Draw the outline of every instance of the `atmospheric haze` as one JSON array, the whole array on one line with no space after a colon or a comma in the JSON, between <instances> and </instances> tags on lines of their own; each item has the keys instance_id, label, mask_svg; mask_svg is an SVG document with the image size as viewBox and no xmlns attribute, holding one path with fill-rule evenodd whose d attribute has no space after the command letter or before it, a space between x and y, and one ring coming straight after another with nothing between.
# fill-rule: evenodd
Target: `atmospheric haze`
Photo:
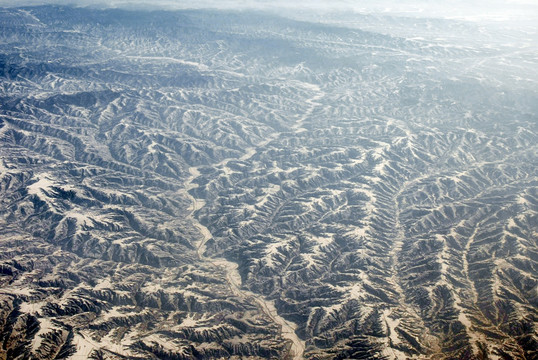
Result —
<instances>
[{"instance_id":1,"label":"atmospheric haze","mask_svg":"<svg viewBox=\"0 0 538 360\"><path fill-rule=\"evenodd\" d=\"M538 19L538 2L531 0L479 0L467 1L461 0L449 1L445 0L435 1L403 1L385 0L375 1L371 0L357 1L346 0L326 1L285 1L281 0L273 1L251 0L236 1L228 0L219 1L211 0L189 1L159 0L155 1L137 0L113 0L109 1L69 0L46 1L34 0L0 0L0 6L18 6L56 4L60 5L101 7L102 8L111 8L115 7L129 9L151 8L170 9L204 9L265 10L283 12L291 10L330 11L350 11L362 13L379 13L423 17L448 18L463 19L477 21L483 20L490 21L534 21Z\"/></svg>"}]
</instances>

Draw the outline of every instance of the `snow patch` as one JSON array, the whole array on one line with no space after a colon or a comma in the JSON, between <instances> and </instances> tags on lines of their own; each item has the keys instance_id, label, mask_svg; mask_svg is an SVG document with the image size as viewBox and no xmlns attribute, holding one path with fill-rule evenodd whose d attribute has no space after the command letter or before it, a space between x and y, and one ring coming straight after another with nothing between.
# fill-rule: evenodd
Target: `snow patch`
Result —
<instances>
[{"instance_id":1,"label":"snow patch","mask_svg":"<svg viewBox=\"0 0 538 360\"><path fill-rule=\"evenodd\" d=\"M49 177L45 175L41 176L41 175L37 177L38 181L27 188L28 194L37 195L38 195L54 186L51 177Z\"/></svg>"}]
</instances>

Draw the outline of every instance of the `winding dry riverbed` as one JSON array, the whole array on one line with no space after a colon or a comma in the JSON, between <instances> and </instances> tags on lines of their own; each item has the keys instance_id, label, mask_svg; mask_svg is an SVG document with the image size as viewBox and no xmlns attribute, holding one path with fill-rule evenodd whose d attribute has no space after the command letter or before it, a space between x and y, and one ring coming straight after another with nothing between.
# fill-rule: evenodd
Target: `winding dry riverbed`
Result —
<instances>
[{"instance_id":1,"label":"winding dry riverbed","mask_svg":"<svg viewBox=\"0 0 538 360\"><path fill-rule=\"evenodd\" d=\"M248 299L255 302L260 310L275 323L281 326L282 337L291 341L290 355L296 360L302 359L305 348L305 342L300 339L295 332L297 325L284 319L278 313L273 301L266 300L263 296L254 293L243 288L241 277L238 271L238 264L230 261L224 258L213 258L205 256L206 244L212 237L211 232L195 218L194 211L206 205L205 201L194 197L187 191L198 186L194 182L200 173L196 167L190 169L191 175L185 185L185 193L192 203L192 210L190 216L194 224L199 230L202 235L202 237L196 245L197 253L200 260L207 262L223 270L226 275L225 279L234 295L244 299ZM252 150L248 149L247 154L253 153Z\"/></svg>"},{"instance_id":2,"label":"winding dry riverbed","mask_svg":"<svg viewBox=\"0 0 538 360\"><path fill-rule=\"evenodd\" d=\"M255 302L262 313L263 313L275 323L281 326L281 336L291 342L290 353L290 357L296 360L302 359L305 349L305 343L297 336L295 331L297 327L295 323L285 320L278 312L273 301L269 301L262 296L245 289L242 285L242 280L238 270L238 264L223 258L213 258L205 256L206 244L212 237L212 235L208 228L201 224L194 215L195 211L205 206L205 201L202 199L197 199L188 192L198 186L195 181L200 175L200 171L195 167L189 168L190 176L185 183L184 194L192 201L190 216L194 225L198 228L202 236L196 246L198 258L203 261L211 264L224 271L226 280L230 288L234 295ZM295 124L290 128L295 132L305 131L302 127L304 122L313 112L316 107L321 104L316 101L322 98L324 94L319 87L311 84L302 83L304 87L315 91L316 94L307 100L308 108L297 120ZM256 146L246 149L245 154L238 159L244 162L254 156L259 148L262 148L275 138L278 134L274 134ZM215 165L218 167L226 166L228 162L235 159L228 158Z\"/></svg>"}]
</instances>

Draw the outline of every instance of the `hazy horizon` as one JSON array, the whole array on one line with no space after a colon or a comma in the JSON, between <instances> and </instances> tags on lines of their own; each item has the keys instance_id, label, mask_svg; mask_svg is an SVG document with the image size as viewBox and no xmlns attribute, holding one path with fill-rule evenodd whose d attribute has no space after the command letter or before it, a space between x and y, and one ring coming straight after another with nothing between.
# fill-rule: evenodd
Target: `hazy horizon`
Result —
<instances>
[{"instance_id":1,"label":"hazy horizon","mask_svg":"<svg viewBox=\"0 0 538 360\"><path fill-rule=\"evenodd\" d=\"M154 2L149 2L145 0L124 0L102 1L76 0L55 0L51 1L29 0L18 1L6 0L0 0L0 6L7 7L50 5L88 6L102 8L149 9L201 9L206 8L236 10L261 10L283 12L291 10L318 11L342 11L368 14L372 13L416 17L427 17L476 21L510 22L531 21L538 19L538 3L528 0L503 0L487 1L483 0L468 2L460 0L456 1L442 1L434 4L428 1L408 1L398 2L391 0L374 1L370 0L357 2L347 0L331 1L317 1L301 2L252 0L236 1L227 0L223 1L207 0L202 0L194 4L190 2L167 0L161 0Z\"/></svg>"}]
</instances>

